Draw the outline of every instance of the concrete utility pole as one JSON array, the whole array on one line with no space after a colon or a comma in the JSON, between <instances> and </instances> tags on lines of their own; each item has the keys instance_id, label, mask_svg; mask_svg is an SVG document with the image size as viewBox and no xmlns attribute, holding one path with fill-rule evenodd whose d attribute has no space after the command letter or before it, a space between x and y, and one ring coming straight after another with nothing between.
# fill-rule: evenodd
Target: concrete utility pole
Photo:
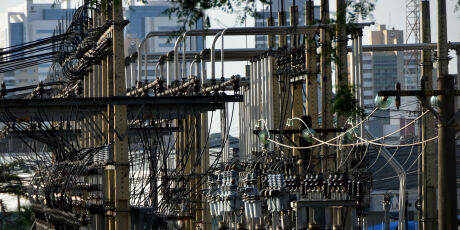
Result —
<instances>
[{"instance_id":1,"label":"concrete utility pole","mask_svg":"<svg viewBox=\"0 0 460 230\"><path fill-rule=\"evenodd\" d=\"M318 109L318 76L316 56L317 56L315 40L315 33L309 33L304 36L306 36L306 67L307 71L306 88L306 114L310 116L312 121L312 127L315 129L319 128ZM306 0L305 7L305 21L307 25L311 25L315 24L314 9L314 0ZM317 149L313 149L310 154L313 154L312 160L311 164L315 171L319 172L321 168L321 164L319 158L319 153L320 153Z\"/></svg>"},{"instance_id":2,"label":"concrete utility pole","mask_svg":"<svg viewBox=\"0 0 460 230\"><path fill-rule=\"evenodd\" d=\"M422 145L421 170L421 189L422 201L421 199L422 211L421 228L425 230L436 230L436 180L435 147L434 142L427 142ZM425 85L426 90L433 90L433 77L432 50L422 50L421 58L422 66L422 73L421 77ZM421 24L422 28L421 35L422 43L431 43L430 12L429 0L421 0ZM433 115L431 113L427 113L422 119L421 136L422 141L429 139L435 136L434 130L433 128L435 124ZM423 113L426 110L421 106Z\"/></svg>"},{"instance_id":3,"label":"concrete utility pole","mask_svg":"<svg viewBox=\"0 0 460 230\"><path fill-rule=\"evenodd\" d=\"M105 64L103 61L106 72L103 78L103 85L104 89L103 96L106 97L112 97L114 94L113 65L113 55L107 55ZM106 203L110 204L114 208L115 200L114 168L112 164L105 167L105 173L104 177L105 181L105 195ZM103 127L104 133L106 137L106 144L113 145L114 141L113 128L113 124L114 118L113 114L114 108L112 105L107 105L106 115L107 121L104 119L105 123ZM115 229L115 217L112 212L107 212L105 219L106 229ZM107 9L105 18L107 19L112 18L112 1L106 1L106 9Z\"/></svg>"},{"instance_id":4,"label":"concrete utility pole","mask_svg":"<svg viewBox=\"0 0 460 230\"><path fill-rule=\"evenodd\" d=\"M348 54L347 47L347 39L346 16L346 5L345 0L336 0L337 10L336 38L336 45L337 43L336 54L337 59L336 62L336 92L348 86L348 77L347 54ZM346 117L337 115L337 127L341 128L345 125ZM340 165L342 161L342 151L338 149L337 154L336 164Z\"/></svg>"},{"instance_id":5,"label":"concrete utility pole","mask_svg":"<svg viewBox=\"0 0 460 230\"><path fill-rule=\"evenodd\" d=\"M457 207L456 184L456 158L455 135L455 126L447 123L454 116L454 85L453 78L448 73L448 64L449 60L448 56L446 0L438 0L438 63L438 89L445 91L444 95L438 96L440 104L439 108L440 118L441 119L438 123L438 190L438 219L439 217L438 229L442 230L453 229L457 229Z\"/></svg>"},{"instance_id":6,"label":"concrete utility pole","mask_svg":"<svg viewBox=\"0 0 460 230\"><path fill-rule=\"evenodd\" d=\"M321 58L320 56L321 67L321 128L325 129L330 128L333 123L333 116L331 112L332 89L331 68L331 55L330 32L326 29L320 29L321 53ZM321 148L322 167L322 171L325 172L329 171L333 172L335 163L334 159L330 159L328 155L328 149L326 145L322 145ZM329 7L329 0L321 0L321 4L320 8L321 14L321 24L330 24ZM329 134L322 137L326 140L332 135Z\"/></svg>"},{"instance_id":7,"label":"concrete utility pole","mask_svg":"<svg viewBox=\"0 0 460 230\"><path fill-rule=\"evenodd\" d=\"M306 114L310 116L312 120L312 124L313 128L318 128L318 84L317 77L316 54L317 56L315 42L314 40L315 34L309 32L306 36L306 67L307 71L306 94L306 99L307 103L306 108ZM314 11L314 4L313 0L306 0L305 7L306 12L305 15L305 21L307 25L311 25L315 24Z\"/></svg>"},{"instance_id":8,"label":"concrete utility pole","mask_svg":"<svg viewBox=\"0 0 460 230\"><path fill-rule=\"evenodd\" d=\"M336 63L336 92L342 89L348 88L348 74L347 53L348 55L347 46L347 36L346 13L346 4L345 0L336 0L337 12L336 37L336 55L337 59L335 65ZM343 213L343 208L337 208L335 211L336 219L333 228L338 229L352 229L351 221L347 221L344 223L348 226L343 226L341 214ZM337 115L337 128L341 128L344 127L346 121L346 117ZM337 149L337 153L336 164L339 165L342 163L343 158L342 153L344 151ZM351 210L344 209L348 211L346 211L347 219L351 220Z\"/></svg>"},{"instance_id":9,"label":"concrete utility pole","mask_svg":"<svg viewBox=\"0 0 460 230\"><path fill-rule=\"evenodd\" d=\"M337 57L336 64L336 79L337 91L341 87L348 86L348 76L347 53L348 55L347 46L347 39L346 16L346 5L345 0L336 0L337 9L337 13L336 36L336 42L337 46L336 53ZM345 124L346 117L338 116L337 119L337 127L343 127Z\"/></svg>"},{"instance_id":10,"label":"concrete utility pole","mask_svg":"<svg viewBox=\"0 0 460 230\"><path fill-rule=\"evenodd\" d=\"M113 152L114 158L114 166L115 170L114 174L115 196L115 230L120 230L131 229L130 220L130 204L129 181L128 137L127 134L127 105L113 105L114 123L114 130L113 134L114 138ZM113 63L113 92L114 96L125 96L126 92L124 64L124 40L123 30L124 26L122 1L118 0L112 0L113 6Z\"/></svg>"},{"instance_id":11,"label":"concrete utility pole","mask_svg":"<svg viewBox=\"0 0 460 230\"><path fill-rule=\"evenodd\" d=\"M271 122L269 122L269 128L273 128L276 126L277 128L280 123L281 123L280 118L281 120L280 107L280 88L279 75L277 76L273 75L269 82L271 91L272 93L269 100L273 101L272 102L272 105ZM268 68L271 73L273 73L275 64L274 58L271 54L268 58ZM276 46L275 41L275 36L273 35L267 35L268 44L268 48L273 48ZM267 25L270 26L274 26L274 18L270 15L271 16L267 18Z\"/></svg>"},{"instance_id":12,"label":"concrete utility pole","mask_svg":"<svg viewBox=\"0 0 460 230\"><path fill-rule=\"evenodd\" d=\"M292 98L293 102L292 107L292 114L291 112L292 117L302 117L304 113L303 108L303 83L298 81L291 85ZM290 26L298 26L298 6L290 6ZM290 35L291 37L290 42L291 40L291 48L297 47L297 42L296 35ZM291 136L296 144L296 145L300 146L300 138L301 138L299 134L295 134ZM301 129L303 125L298 122L296 122L293 129ZM297 150L293 150L293 156L299 156L301 151Z\"/></svg>"}]
</instances>

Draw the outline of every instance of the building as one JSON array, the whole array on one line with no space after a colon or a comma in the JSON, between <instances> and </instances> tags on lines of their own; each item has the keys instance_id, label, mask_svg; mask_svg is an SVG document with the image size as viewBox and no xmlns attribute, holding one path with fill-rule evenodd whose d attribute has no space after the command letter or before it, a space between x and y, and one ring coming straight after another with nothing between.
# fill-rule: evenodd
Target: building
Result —
<instances>
[{"instance_id":1,"label":"building","mask_svg":"<svg viewBox=\"0 0 460 230\"><path fill-rule=\"evenodd\" d=\"M270 16L270 10L268 5L261 11L257 11L257 17L255 17L255 27L264 27L268 26L267 24L267 20ZM305 1L295 1L296 6L298 6L299 20L299 25L305 25ZM275 25L278 25L278 11L282 11L279 1L272 1L272 17L273 15ZM267 48L267 36L257 35L255 38L255 48ZM292 0L285 1L284 10L286 13L286 21L285 25L289 25L289 11L290 7L294 5L294 1ZM320 6L315 6L314 10L314 14L315 20L320 20ZM277 36L275 36L275 37L277 41Z\"/></svg>"},{"instance_id":2,"label":"building","mask_svg":"<svg viewBox=\"0 0 460 230\"><path fill-rule=\"evenodd\" d=\"M126 6L124 14L130 22L125 29L125 53L128 55L137 52L139 44L148 33L152 31L170 31L179 30L182 25L174 16L170 18L165 11L174 4L168 1L147 1L131 0L129 5ZM169 37L155 37L150 39L146 43L148 52L153 53L164 52L164 55L174 47L175 38ZM204 46L204 39L201 37L189 37L187 40L187 50L198 51L202 50ZM147 69L148 80L155 78L155 65L149 65ZM189 29L200 29L204 28L201 20L192 28L186 28Z\"/></svg>"},{"instance_id":3,"label":"building","mask_svg":"<svg viewBox=\"0 0 460 230\"><path fill-rule=\"evenodd\" d=\"M418 89L419 79L420 74L417 61L413 57L413 52L393 51L388 51L384 52L367 52L363 53L363 92L364 106L368 111L375 107L374 103L374 99L380 90L394 90L397 82L401 83L401 88L408 90ZM418 109L418 103L416 97L401 97L401 109L404 112L396 111L378 111L375 116L369 122L369 130L375 136L379 137L398 129L404 126L418 116L416 112ZM378 25L377 30L370 32L368 45L403 44L404 42L403 30L387 29L385 25ZM411 126L385 140L391 141L396 143L410 141L418 135L416 124ZM349 55L349 63L351 63L351 55ZM349 73L351 73L351 65L349 65ZM405 111L414 111L412 114Z\"/></svg>"},{"instance_id":4,"label":"building","mask_svg":"<svg viewBox=\"0 0 460 230\"><path fill-rule=\"evenodd\" d=\"M6 14L0 15L1 21L5 22L0 29L0 47L9 47L45 38L52 36L58 24L59 20L70 18L75 10L70 8L70 1L64 1L63 4L52 4L36 3L32 0L25 0L22 4L8 9ZM50 64L42 64L40 65L26 68L6 73L0 74L0 79L5 82L7 88L36 84L40 80L46 79Z\"/></svg>"}]
</instances>

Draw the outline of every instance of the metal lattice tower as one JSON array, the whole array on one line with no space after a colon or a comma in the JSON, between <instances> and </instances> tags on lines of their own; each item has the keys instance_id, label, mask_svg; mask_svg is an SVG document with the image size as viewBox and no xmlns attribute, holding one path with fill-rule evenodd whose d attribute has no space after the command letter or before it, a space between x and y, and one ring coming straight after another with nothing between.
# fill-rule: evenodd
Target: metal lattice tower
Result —
<instances>
[{"instance_id":1,"label":"metal lattice tower","mask_svg":"<svg viewBox=\"0 0 460 230\"><path fill-rule=\"evenodd\" d=\"M419 0L406 0L406 27L405 31L406 35L405 43L420 43L420 5ZM420 71L420 65L419 67L420 59L420 51L406 51L404 55L405 55L404 60L404 72L406 79L409 75L413 75L414 72L409 71L413 65L415 67L415 77L417 82L419 81Z\"/></svg>"},{"instance_id":2,"label":"metal lattice tower","mask_svg":"<svg viewBox=\"0 0 460 230\"><path fill-rule=\"evenodd\" d=\"M419 0L406 0L406 43L411 42L410 40L413 38L415 43L420 43L420 7Z\"/></svg>"}]
</instances>

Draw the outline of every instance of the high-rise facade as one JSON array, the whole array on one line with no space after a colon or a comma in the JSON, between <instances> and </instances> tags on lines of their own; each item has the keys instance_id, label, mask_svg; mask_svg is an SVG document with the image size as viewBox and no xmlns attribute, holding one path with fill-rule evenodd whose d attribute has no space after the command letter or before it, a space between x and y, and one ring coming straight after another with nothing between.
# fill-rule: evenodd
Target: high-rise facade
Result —
<instances>
[{"instance_id":1,"label":"high-rise facade","mask_svg":"<svg viewBox=\"0 0 460 230\"><path fill-rule=\"evenodd\" d=\"M363 53L363 92L364 106L368 111L375 107L374 103L374 99L378 92L384 90L394 90L397 83L401 83L401 89L411 90L418 89L419 79L419 69L416 62L410 58L411 53L400 51L386 51L384 52L367 52ZM401 111L378 111L375 117L369 121L369 126L370 132L377 136L382 136L404 126L412 120L417 115L418 105L416 98L412 97L401 97ZM378 25L376 30L370 31L368 45L379 45L404 44L403 30L387 29L385 25ZM417 128L414 124L385 140L396 142L402 142L411 141L417 134ZM349 65L349 73L351 73L351 65ZM413 111L413 113L407 112L408 111Z\"/></svg>"},{"instance_id":2,"label":"high-rise facade","mask_svg":"<svg viewBox=\"0 0 460 230\"><path fill-rule=\"evenodd\" d=\"M6 13L0 16L1 20L5 21L3 28L0 28L0 47L9 47L45 38L52 36L58 24L58 21L71 17L74 11L70 6L70 1L65 1L61 4L52 4L34 3L33 0L27 0L20 5L7 9ZM50 64L40 64L40 65L0 74L1 80L5 82L7 88L36 84L40 80L46 79ZM2 57L6 59L9 57Z\"/></svg>"},{"instance_id":3,"label":"high-rise facade","mask_svg":"<svg viewBox=\"0 0 460 230\"><path fill-rule=\"evenodd\" d=\"M61 4L45 3L36 3L32 0L24 0L23 4L7 9L7 13L0 15L0 18L6 22L2 29L0 26L0 47L8 47L49 37L51 37L58 24L59 20L64 20L71 17L74 11L72 3L77 5L78 1L65 0ZM167 30L179 30L181 25L173 15L171 18L164 12L170 7L172 3L167 1L160 1L130 0L129 2L123 1L126 5L124 15L130 22L125 29L125 47L127 55L137 51L138 46L140 42L150 31ZM40 80L46 79L49 70L50 64L39 64L41 65L26 68L10 72L0 73L0 80L6 83L7 88L17 87L35 84ZM149 53L156 52L168 52L174 45L174 38L162 37L156 37L151 39L147 43L147 48ZM187 50L201 50L204 46L204 40L200 37L191 37L187 43ZM153 66L148 66L148 78L153 79L155 72ZM194 29L203 27L201 19Z\"/></svg>"},{"instance_id":4,"label":"high-rise facade","mask_svg":"<svg viewBox=\"0 0 460 230\"><path fill-rule=\"evenodd\" d=\"M165 11L172 6L173 3L166 1L160 1L153 0L147 1L131 0L129 5L125 6L125 15L130 22L125 29L125 53L128 55L132 53L137 52L139 44L148 33L152 31L170 31L179 30L182 25L174 15L169 16ZM146 48L148 53L163 53L165 54L173 48L175 43L175 37L153 37L146 42ZM187 50L196 51L202 50L204 46L204 41L202 37L187 37ZM152 80L155 76L155 66L150 64L147 68L147 79ZM202 20L199 20L193 28L186 28L189 29L202 29L203 27Z\"/></svg>"},{"instance_id":5,"label":"high-rise facade","mask_svg":"<svg viewBox=\"0 0 460 230\"><path fill-rule=\"evenodd\" d=\"M267 27L267 20L271 15L274 19L274 25L278 25L278 12L284 10L286 13L286 20L285 25L289 25L289 15L290 7L294 5L294 1L298 9L299 18L298 25L305 25L305 1L296 1L290 0L288 1L284 1L284 6L282 7L279 1L272 1L271 12L270 14L270 7L266 5L262 10L257 10L257 15L255 18L255 27ZM255 38L255 48L267 48L267 36L261 35L257 35ZM314 11L314 16L315 20L320 20L320 6L315 6Z\"/></svg>"}]
</instances>

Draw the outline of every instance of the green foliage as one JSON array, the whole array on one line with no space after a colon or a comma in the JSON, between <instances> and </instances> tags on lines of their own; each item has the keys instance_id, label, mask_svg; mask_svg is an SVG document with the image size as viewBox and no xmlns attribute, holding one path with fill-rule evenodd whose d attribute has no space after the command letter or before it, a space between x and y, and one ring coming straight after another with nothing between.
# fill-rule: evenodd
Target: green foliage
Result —
<instances>
[{"instance_id":1,"label":"green foliage","mask_svg":"<svg viewBox=\"0 0 460 230\"><path fill-rule=\"evenodd\" d=\"M455 12L458 12L460 8L460 0L457 0L457 2L454 9Z\"/></svg>"},{"instance_id":2,"label":"green foliage","mask_svg":"<svg viewBox=\"0 0 460 230\"><path fill-rule=\"evenodd\" d=\"M204 10L215 9L219 9L227 13L235 13L240 16L238 17L241 23L247 18L245 17L249 16L256 17L257 15L255 6L256 0L170 0L170 2L175 3L174 6L166 10L166 12L170 17L174 15L178 18L178 22L182 24L183 31L187 26L192 26L196 24L200 19L203 19L203 24L204 28L210 28L210 22L209 17L204 15ZM269 4L271 0L259 0L264 4Z\"/></svg>"},{"instance_id":3,"label":"green foliage","mask_svg":"<svg viewBox=\"0 0 460 230\"><path fill-rule=\"evenodd\" d=\"M375 10L375 5L377 1L378 0L346 0L347 10L347 21L351 23L355 23L359 21L361 18L361 20L365 20L369 18L373 18L372 12Z\"/></svg>"},{"instance_id":4,"label":"green foliage","mask_svg":"<svg viewBox=\"0 0 460 230\"><path fill-rule=\"evenodd\" d=\"M204 15L204 10L215 9L219 9L227 13L236 13L240 22L243 22L247 16L253 17L257 17L259 16L255 10L255 6L256 0L171 0L169 1L176 4L165 12L170 16L174 15L178 18L178 22L182 23L182 28L184 31L186 27L195 25L200 19L203 19L203 24L206 29L210 26L209 17ZM364 20L372 16L372 13L375 8L375 4L377 0L346 0L347 8L347 17L349 22L357 22L359 19ZM260 0L261 3L269 5L271 0Z\"/></svg>"},{"instance_id":5,"label":"green foliage","mask_svg":"<svg viewBox=\"0 0 460 230\"><path fill-rule=\"evenodd\" d=\"M333 105L332 111L340 116L347 117L357 117L355 116L363 117L364 115L364 110L358 105L358 101L357 100L354 96L354 90L352 86L347 85L338 86L337 91L332 103Z\"/></svg>"},{"instance_id":6,"label":"green foliage","mask_svg":"<svg viewBox=\"0 0 460 230\"><path fill-rule=\"evenodd\" d=\"M0 229L5 230L29 230L32 225L35 219L33 211L30 207L21 207L20 211L18 212L2 213L2 215L0 219Z\"/></svg>"},{"instance_id":7,"label":"green foliage","mask_svg":"<svg viewBox=\"0 0 460 230\"><path fill-rule=\"evenodd\" d=\"M8 163L0 163L0 193L5 193L19 195L25 195L25 192L23 190L21 179L17 174L17 170L23 163L23 161L19 160L18 160Z\"/></svg>"}]
</instances>

